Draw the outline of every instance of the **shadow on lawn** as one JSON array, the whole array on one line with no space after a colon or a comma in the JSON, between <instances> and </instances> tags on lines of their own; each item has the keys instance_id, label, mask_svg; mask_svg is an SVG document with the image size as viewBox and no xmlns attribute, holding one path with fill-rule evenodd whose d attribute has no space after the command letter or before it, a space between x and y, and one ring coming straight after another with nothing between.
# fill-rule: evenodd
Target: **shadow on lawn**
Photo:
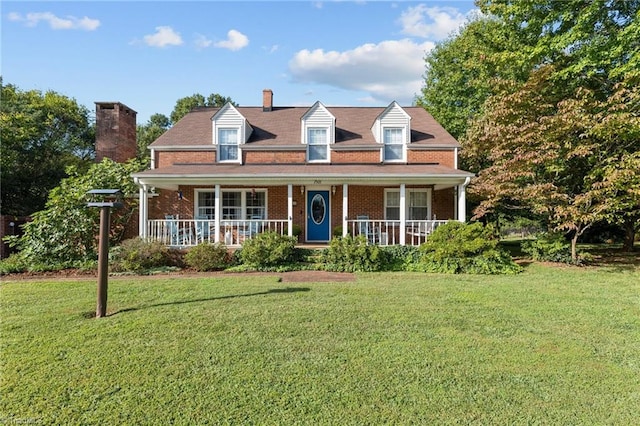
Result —
<instances>
[{"instance_id":1,"label":"shadow on lawn","mask_svg":"<svg viewBox=\"0 0 640 426\"><path fill-rule=\"evenodd\" d=\"M107 316L112 316L123 313L137 311L143 309L165 306L178 305L192 303L220 300L263 295L278 294L286 293L307 292L311 289L307 287L284 287L286 288L270 289L266 291L253 293L232 295L187 300L183 300L146 305L142 306L122 309L108 314Z\"/></svg>"}]
</instances>

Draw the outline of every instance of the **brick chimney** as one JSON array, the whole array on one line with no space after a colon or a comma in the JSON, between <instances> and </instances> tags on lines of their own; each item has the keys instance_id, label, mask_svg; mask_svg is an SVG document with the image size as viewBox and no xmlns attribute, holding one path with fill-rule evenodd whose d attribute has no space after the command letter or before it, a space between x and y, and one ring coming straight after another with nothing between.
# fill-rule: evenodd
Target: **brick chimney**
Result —
<instances>
[{"instance_id":1,"label":"brick chimney","mask_svg":"<svg viewBox=\"0 0 640 426\"><path fill-rule=\"evenodd\" d=\"M101 162L104 157L109 158L116 162L121 163L136 157L137 152L136 131L136 116L137 112L123 104L118 102L95 102L96 106L96 162Z\"/></svg>"},{"instance_id":2,"label":"brick chimney","mask_svg":"<svg viewBox=\"0 0 640 426\"><path fill-rule=\"evenodd\" d=\"M264 89L263 92L263 112L267 112L272 111L273 107L273 93L271 89Z\"/></svg>"}]
</instances>

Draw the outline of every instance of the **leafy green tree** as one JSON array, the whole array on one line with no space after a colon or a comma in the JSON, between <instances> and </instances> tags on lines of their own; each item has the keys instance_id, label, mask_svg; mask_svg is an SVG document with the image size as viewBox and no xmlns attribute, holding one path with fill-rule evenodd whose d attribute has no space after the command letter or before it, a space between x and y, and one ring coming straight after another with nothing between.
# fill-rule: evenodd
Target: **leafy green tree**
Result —
<instances>
[{"instance_id":1,"label":"leafy green tree","mask_svg":"<svg viewBox=\"0 0 640 426\"><path fill-rule=\"evenodd\" d=\"M74 167L68 167L69 177L62 180L60 185L51 190L44 209L33 214L33 221L24 225L24 235L10 238L10 244L18 247L25 262L33 268L46 269L59 269L78 266L97 259L97 237L99 230L99 208L87 208L87 192L92 189L106 188L113 189L120 189L125 196L123 208L115 210L112 216L110 241L113 245L122 239L125 225L129 220L137 204L137 198L131 196L137 193L137 188L130 175L141 170L141 165L136 159L125 163L116 163L106 158L100 163L95 163L84 174Z\"/></svg>"},{"instance_id":2,"label":"leafy green tree","mask_svg":"<svg viewBox=\"0 0 640 426\"><path fill-rule=\"evenodd\" d=\"M421 97L415 100L418 105L423 107L457 139L465 135L469 120L481 114L482 106L488 97L497 93L498 88L496 80L506 80L525 81L531 66L527 61L514 62L514 58L519 50L519 44L508 34L502 21L489 17L480 17L465 25L458 34L437 45L425 58L426 66L425 81Z\"/></svg>"},{"instance_id":3,"label":"leafy green tree","mask_svg":"<svg viewBox=\"0 0 640 426\"><path fill-rule=\"evenodd\" d=\"M137 157L144 165L148 167L150 163L150 153L147 147L170 128L171 122L165 115L156 113L152 115L146 124L137 126Z\"/></svg>"},{"instance_id":4,"label":"leafy green tree","mask_svg":"<svg viewBox=\"0 0 640 426\"><path fill-rule=\"evenodd\" d=\"M36 90L24 91L11 84L2 84L0 111L0 138L2 142L2 154L0 158L1 178L1 209L3 214L25 216L41 209L45 204L49 191L60 183L60 180L66 176L65 169L69 166L74 166L79 170L86 170L94 156L95 128L91 122L89 110L72 99L52 91L44 93Z\"/></svg>"},{"instance_id":5,"label":"leafy green tree","mask_svg":"<svg viewBox=\"0 0 640 426\"><path fill-rule=\"evenodd\" d=\"M182 98L178 100L170 116L171 121L174 125L185 115L195 108L200 107L223 107L227 102L231 103L235 106L237 106L231 99L230 97L224 97L218 94L211 94L206 98L200 94L194 94L194 95Z\"/></svg>"}]
</instances>

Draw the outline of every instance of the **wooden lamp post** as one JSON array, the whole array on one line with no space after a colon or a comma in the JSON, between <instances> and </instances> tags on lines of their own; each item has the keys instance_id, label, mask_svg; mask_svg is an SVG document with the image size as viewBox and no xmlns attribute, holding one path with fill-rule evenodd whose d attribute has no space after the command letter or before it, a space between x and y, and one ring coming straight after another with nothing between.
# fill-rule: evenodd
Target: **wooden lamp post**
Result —
<instances>
[{"instance_id":1,"label":"wooden lamp post","mask_svg":"<svg viewBox=\"0 0 640 426\"><path fill-rule=\"evenodd\" d=\"M100 222L99 241L98 264L97 300L96 315L97 318L106 316L108 279L108 259L109 245L110 211L111 208L119 208L124 205L119 200L122 195L121 191L117 189L95 189L87 192L94 199L100 197L102 201L92 201L87 203L87 207L100 207Z\"/></svg>"}]
</instances>

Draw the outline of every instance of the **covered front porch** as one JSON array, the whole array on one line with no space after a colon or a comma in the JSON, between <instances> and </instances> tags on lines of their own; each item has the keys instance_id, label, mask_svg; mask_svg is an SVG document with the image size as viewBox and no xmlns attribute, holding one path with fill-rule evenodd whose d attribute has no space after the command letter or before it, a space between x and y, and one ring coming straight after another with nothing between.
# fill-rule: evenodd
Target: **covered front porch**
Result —
<instances>
[{"instance_id":1,"label":"covered front porch","mask_svg":"<svg viewBox=\"0 0 640 426\"><path fill-rule=\"evenodd\" d=\"M421 245L436 227L450 220L465 221L466 211L465 189L471 177L469 173L436 165L404 165L377 167L368 165L360 170L360 165L305 165L284 166L274 165L216 166L216 173L209 173L204 165L189 165L189 174L179 173L185 169L176 166L159 171L149 170L133 175L140 188L139 235L171 246L190 247L205 242L220 242L232 247L240 246L246 240L266 231L297 237L300 244L327 245L334 236L363 235L371 245Z\"/></svg>"}]
</instances>

